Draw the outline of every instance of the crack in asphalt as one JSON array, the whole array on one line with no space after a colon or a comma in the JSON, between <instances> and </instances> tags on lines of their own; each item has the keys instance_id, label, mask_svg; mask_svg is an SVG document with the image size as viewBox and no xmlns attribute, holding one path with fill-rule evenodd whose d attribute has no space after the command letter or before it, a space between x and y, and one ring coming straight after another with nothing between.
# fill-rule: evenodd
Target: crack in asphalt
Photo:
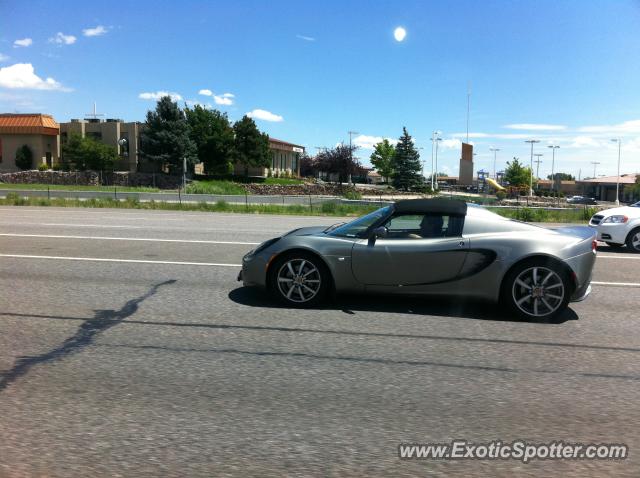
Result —
<instances>
[{"instance_id":1,"label":"crack in asphalt","mask_svg":"<svg viewBox=\"0 0 640 478\"><path fill-rule=\"evenodd\" d=\"M121 323L137 311L140 303L157 293L158 289L165 285L173 284L177 281L172 279L154 285L142 296L129 300L120 310L96 310L94 317L84 320L74 335L65 340L61 345L45 353L37 355L19 357L14 365L10 370L0 373L0 393L4 390L13 382L27 373L33 366L57 360L69 355L77 353L92 343L96 336L112 327Z\"/></svg>"}]
</instances>

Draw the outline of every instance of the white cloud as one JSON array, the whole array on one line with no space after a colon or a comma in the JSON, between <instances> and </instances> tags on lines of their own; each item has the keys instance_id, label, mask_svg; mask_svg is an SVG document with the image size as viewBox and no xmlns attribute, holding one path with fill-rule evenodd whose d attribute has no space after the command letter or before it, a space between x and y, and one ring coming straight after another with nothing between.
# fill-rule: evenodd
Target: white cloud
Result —
<instances>
[{"instance_id":1,"label":"white cloud","mask_svg":"<svg viewBox=\"0 0 640 478\"><path fill-rule=\"evenodd\" d=\"M14 48L23 47L28 47L32 45L34 41L30 38L23 38L25 39L21 39L15 40L13 44Z\"/></svg>"},{"instance_id":2,"label":"white cloud","mask_svg":"<svg viewBox=\"0 0 640 478\"><path fill-rule=\"evenodd\" d=\"M51 43L55 43L61 45L70 45L76 42L77 38L75 36L71 35L66 35L59 31L56 35L48 40Z\"/></svg>"},{"instance_id":3,"label":"white cloud","mask_svg":"<svg viewBox=\"0 0 640 478\"><path fill-rule=\"evenodd\" d=\"M598 141L590 136L577 136L572 139L571 143L567 146L568 148L587 149L594 148L598 148L602 147L602 142Z\"/></svg>"},{"instance_id":4,"label":"white cloud","mask_svg":"<svg viewBox=\"0 0 640 478\"><path fill-rule=\"evenodd\" d=\"M314 42L317 40L313 37L307 36L298 34L297 36L296 34L296 38L309 42Z\"/></svg>"},{"instance_id":5,"label":"white cloud","mask_svg":"<svg viewBox=\"0 0 640 478\"><path fill-rule=\"evenodd\" d=\"M140 93L139 96L140 99L151 100L158 100L165 96L170 96L173 101L178 101L182 100L182 96L177 93L173 92L161 91L154 92L148 92Z\"/></svg>"},{"instance_id":6,"label":"white cloud","mask_svg":"<svg viewBox=\"0 0 640 478\"><path fill-rule=\"evenodd\" d=\"M233 100L232 99L233 95L230 97L223 95L213 95L214 101L217 105L224 105L228 106L233 104Z\"/></svg>"},{"instance_id":7,"label":"white cloud","mask_svg":"<svg viewBox=\"0 0 640 478\"><path fill-rule=\"evenodd\" d=\"M640 133L640 120L631 120L619 124L613 125L605 125L587 126L579 128L578 129L579 132L593 133L610 134Z\"/></svg>"},{"instance_id":8,"label":"white cloud","mask_svg":"<svg viewBox=\"0 0 640 478\"><path fill-rule=\"evenodd\" d=\"M358 147L362 149L373 150L376 144L382 142L385 138L378 136L360 135L353 139L353 144ZM391 144L396 144L398 140L390 138L386 138Z\"/></svg>"},{"instance_id":9,"label":"white cloud","mask_svg":"<svg viewBox=\"0 0 640 478\"><path fill-rule=\"evenodd\" d=\"M44 80L35 74L33 65L29 63L18 63L4 68L0 68L0 87L15 89L49 90L72 91L62 86L59 82L49 77Z\"/></svg>"},{"instance_id":10,"label":"white cloud","mask_svg":"<svg viewBox=\"0 0 640 478\"><path fill-rule=\"evenodd\" d=\"M460 150L462 146L462 143L460 139L454 138L452 139L444 139L440 142L440 146L439 147L446 150L450 149L455 150Z\"/></svg>"},{"instance_id":11,"label":"white cloud","mask_svg":"<svg viewBox=\"0 0 640 478\"><path fill-rule=\"evenodd\" d=\"M248 117L271 122L281 122L285 119L282 116L272 113L266 110L260 109L255 109L250 112L245 113Z\"/></svg>"},{"instance_id":12,"label":"white cloud","mask_svg":"<svg viewBox=\"0 0 640 478\"><path fill-rule=\"evenodd\" d=\"M10 59L10 57L1 53L0 54L0 62L6 61Z\"/></svg>"},{"instance_id":13,"label":"white cloud","mask_svg":"<svg viewBox=\"0 0 640 478\"><path fill-rule=\"evenodd\" d=\"M199 90L198 94L205 96L212 96L213 94L213 92L211 90L207 89L202 89L200 90Z\"/></svg>"},{"instance_id":14,"label":"white cloud","mask_svg":"<svg viewBox=\"0 0 640 478\"><path fill-rule=\"evenodd\" d=\"M526 134L512 133L508 133L504 134L498 133L497 134L491 133L474 132L468 134L468 137L478 139L486 138L507 139L528 139L531 135ZM453 138L466 139L467 133L455 133L450 136Z\"/></svg>"},{"instance_id":15,"label":"white cloud","mask_svg":"<svg viewBox=\"0 0 640 478\"><path fill-rule=\"evenodd\" d=\"M225 94L221 95L222 97L227 98L234 98L235 96L234 94L230 93L223 93Z\"/></svg>"},{"instance_id":16,"label":"white cloud","mask_svg":"<svg viewBox=\"0 0 640 478\"><path fill-rule=\"evenodd\" d=\"M91 28L87 28L82 30L84 36L90 37L99 36L106 34L108 31L108 29L101 25Z\"/></svg>"},{"instance_id":17,"label":"white cloud","mask_svg":"<svg viewBox=\"0 0 640 478\"><path fill-rule=\"evenodd\" d=\"M524 130L528 130L545 131L543 130L553 131L564 130L568 128L564 125L540 124L528 123L524 123L520 124L509 124L502 126L507 129Z\"/></svg>"}]
</instances>

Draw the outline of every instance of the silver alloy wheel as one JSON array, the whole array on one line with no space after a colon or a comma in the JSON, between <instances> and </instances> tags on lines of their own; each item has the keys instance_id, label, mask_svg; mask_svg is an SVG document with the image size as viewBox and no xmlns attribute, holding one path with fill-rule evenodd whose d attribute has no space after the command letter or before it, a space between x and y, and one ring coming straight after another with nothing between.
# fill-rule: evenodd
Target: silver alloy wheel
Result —
<instances>
[{"instance_id":1,"label":"silver alloy wheel","mask_svg":"<svg viewBox=\"0 0 640 478\"><path fill-rule=\"evenodd\" d=\"M316 266L308 260L295 258L289 260L282 265L277 274L277 285L280 292L286 299L294 302L301 303L308 302L316 296L321 286L321 277L320 272Z\"/></svg>"},{"instance_id":2,"label":"silver alloy wheel","mask_svg":"<svg viewBox=\"0 0 640 478\"><path fill-rule=\"evenodd\" d=\"M539 317L548 315L556 311L563 303L565 296L565 289L564 284L560 276L554 271L548 268L539 266L536 266L523 270L516 278L512 287L512 296L515 304L521 311L530 316Z\"/></svg>"},{"instance_id":3,"label":"silver alloy wheel","mask_svg":"<svg viewBox=\"0 0 640 478\"><path fill-rule=\"evenodd\" d=\"M637 250L635 251L640 251L640 231L638 231L632 236L630 241L633 249Z\"/></svg>"}]
</instances>

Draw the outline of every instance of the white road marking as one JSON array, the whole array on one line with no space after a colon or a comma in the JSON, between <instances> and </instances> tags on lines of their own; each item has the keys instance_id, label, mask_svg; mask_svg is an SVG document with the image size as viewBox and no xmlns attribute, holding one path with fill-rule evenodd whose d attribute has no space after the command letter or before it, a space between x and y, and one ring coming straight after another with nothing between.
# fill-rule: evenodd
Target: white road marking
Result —
<instances>
[{"instance_id":1,"label":"white road marking","mask_svg":"<svg viewBox=\"0 0 640 478\"><path fill-rule=\"evenodd\" d=\"M591 284L593 285L608 286L629 287L640 287L640 283L635 283L613 282L606 282L592 281Z\"/></svg>"},{"instance_id":2,"label":"white road marking","mask_svg":"<svg viewBox=\"0 0 640 478\"><path fill-rule=\"evenodd\" d=\"M124 259L97 258L81 257L51 256L26 255L16 254L0 254L0 257L27 259L61 260L74 261L102 262L125 263L159 264L166 265L208 266L213 267L242 267L242 264L216 263L194 262L170 261L156 261L146 260Z\"/></svg>"},{"instance_id":3,"label":"white road marking","mask_svg":"<svg viewBox=\"0 0 640 478\"><path fill-rule=\"evenodd\" d=\"M27 226L32 227L47 226L77 228L101 228L108 229L112 228L119 229L135 229L172 231L207 232L231 232L235 234L242 233L254 234L269 233L277 235L283 233L283 229L272 229L260 228L259 230L253 229L242 229L226 227L217 227L198 228L171 226L157 226L153 225L145 226L123 225L89 224L76 224L70 223L66 224L56 223L26 223L28 222L14 223L0 222L0 225L5 225L13 227Z\"/></svg>"},{"instance_id":4,"label":"white road marking","mask_svg":"<svg viewBox=\"0 0 640 478\"><path fill-rule=\"evenodd\" d=\"M640 256L636 255L611 254L606 255L598 254L597 257L599 259L621 259L636 260L640 260Z\"/></svg>"},{"instance_id":5,"label":"white road marking","mask_svg":"<svg viewBox=\"0 0 640 478\"><path fill-rule=\"evenodd\" d=\"M102 240L136 241L155 242L184 243L209 244L247 245L257 245L260 243L254 242L221 241L209 240L192 240L172 239L150 238L132 238L116 237L94 236L55 235L27 234L4 233L0 233L0 236L17 237L45 238L66 239L79 239Z\"/></svg>"}]
</instances>

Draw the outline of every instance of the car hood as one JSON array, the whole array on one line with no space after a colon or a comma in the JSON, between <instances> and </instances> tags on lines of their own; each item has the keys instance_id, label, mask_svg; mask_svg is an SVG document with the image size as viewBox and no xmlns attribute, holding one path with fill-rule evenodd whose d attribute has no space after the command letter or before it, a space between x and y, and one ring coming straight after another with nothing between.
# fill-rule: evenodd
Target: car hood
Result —
<instances>
[{"instance_id":1,"label":"car hood","mask_svg":"<svg viewBox=\"0 0 640 478\"><path fill-rule=\"evenodd\" d=\"M620 207L599 211L597 214L605 216L618 215L624 215L632 218L636 218L640 217L640 208L636 207L622 206L624 207Z\"/></svg>"},{"instance_id":2,"label":"car hood","mask_svg":"<svg viewBox=\"0 0 640 478\"><path fill-rule=\"evenodd\" d=\"M306 227L295 229L285 234L285 236L306 236L310 235L319 234L326 230L328 226L314 226L310 227Z\"/></svg>"}]
</instances>

